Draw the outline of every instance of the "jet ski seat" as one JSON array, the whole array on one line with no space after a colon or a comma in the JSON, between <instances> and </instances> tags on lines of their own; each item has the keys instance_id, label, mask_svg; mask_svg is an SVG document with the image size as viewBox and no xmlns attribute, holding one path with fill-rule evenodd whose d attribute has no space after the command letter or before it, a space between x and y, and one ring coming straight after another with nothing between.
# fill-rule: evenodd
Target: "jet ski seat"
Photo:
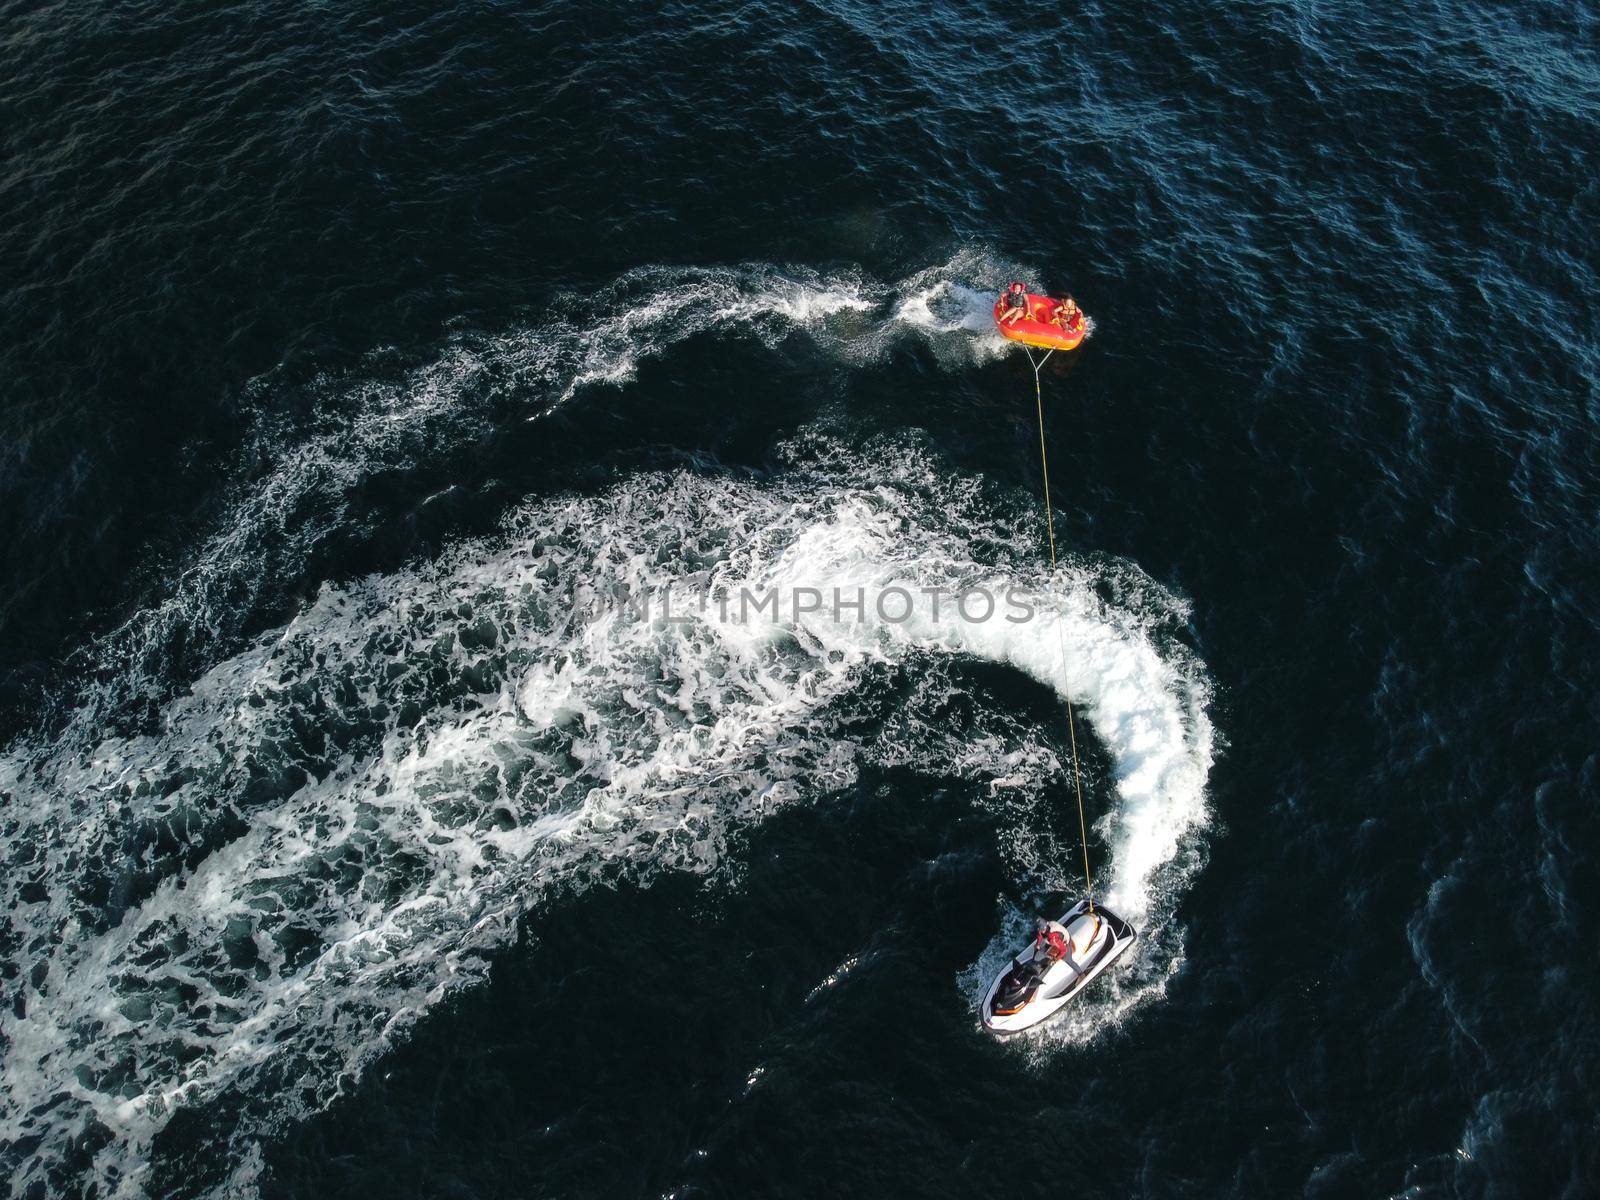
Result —
<instances>
[{"instance_id":1,"label":"jet ski seat","mask_svg":"<svg viewBox=\"0 0 1600 1200\"><path fill-rule=\"evenodd\" d=\"M1098 915L1085 913L1075 918L1067 928L1067 933L1074 957L1080 958L1087 953L1101 929L1102 923Z\"/></svg>"}]
</instances>

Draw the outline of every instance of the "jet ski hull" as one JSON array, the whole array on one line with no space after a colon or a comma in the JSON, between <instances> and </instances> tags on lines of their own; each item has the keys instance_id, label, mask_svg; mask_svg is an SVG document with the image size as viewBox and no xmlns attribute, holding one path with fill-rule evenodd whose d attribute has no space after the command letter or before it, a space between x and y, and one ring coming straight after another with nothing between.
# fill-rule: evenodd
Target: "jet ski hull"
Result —
<instances>
[{"instance_id":1,"label":"jet ski hull","mask_svg":"<svg viewBox=\"0 0 1600 1200\"><path fill-rule=\"evenodd\" d=\"M1033 969L1035 948L1032 944L1016 956L991 984L983 1000L982 1017L986 1029L1001 1035L1015 1033L1037 1026L1060 1011L1087 987L1089 983L1131 948L1138 932L1126 921L1102 905L1095 907L1094 914L1101 919L1100 928L1086 947L1072 958L1077 970L1063 962L1056 962L1045 970L1031 996L1013 1011L996 1012L997 998L1014 971ZM1061 924L1069 926L1078 918L1089 914L1089 902L1085 899L1061 918Z\"/></svg>"}]
</instances>

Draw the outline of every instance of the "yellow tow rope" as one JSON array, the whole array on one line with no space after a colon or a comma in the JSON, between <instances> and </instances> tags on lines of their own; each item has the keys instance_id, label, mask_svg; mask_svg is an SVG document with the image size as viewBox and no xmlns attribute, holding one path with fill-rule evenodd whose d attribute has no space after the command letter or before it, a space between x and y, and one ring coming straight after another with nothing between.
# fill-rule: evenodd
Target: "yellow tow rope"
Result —
<instances>
[{"instance_id":1,"label":"yellow tow rope","mask_svg":"<svg viewBox=\"0 0 1600 1200\"><path fill-rule=\"evenodd\" d=\"M1075 733L1075 723L1070 695L1066 693L1067 657L1064 631L1058 621L1058 635L1060 643L1065 703L1071 750L1076 799L1080 825L1080 836L1089 912L1094 915L1093 883L1088 854L1086 822L1081 782L1081 771ZM1034 364L1031 351L1024 347L1035 374L1037 410L1051 575L1053 580L1057 565L1053 525L1053 512L1050 499L1048 464L1045 438L1040 369L1053 351L1047 351L1043 358Z\"/></svg>"}]
</instances>

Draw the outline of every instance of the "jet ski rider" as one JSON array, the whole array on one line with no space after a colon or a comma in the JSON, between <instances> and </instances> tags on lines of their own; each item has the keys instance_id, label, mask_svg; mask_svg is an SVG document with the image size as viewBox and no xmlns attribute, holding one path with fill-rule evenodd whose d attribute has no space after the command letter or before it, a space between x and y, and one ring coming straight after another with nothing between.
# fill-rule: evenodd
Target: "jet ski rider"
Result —
<instances>
[{"instance_id":1,"label":"jet ski rider","mask_svg":"<svg viewBox=\"0 0 1600 1200\"><path fill-rule=\"evenodd\" d=\"M1020 282L1012 282L1001 296L1005 310L998 319L1002 324L1011 324L1027 315L1029 306L1025 286Z\"/></svg>"},{"instance_id":2,"label":"jet ski rider","mask_svg":"<svg viewBox=\"0 0 1600 1200\"><path fill-rule=\"evenodd\" d=\"M1043 957L1046 962L1053 963L1066 957L1070 946L1066 928L1058 921L1040 919L1038 923L1035 944L1035 955Z\"/></svg>"}]
</instances>

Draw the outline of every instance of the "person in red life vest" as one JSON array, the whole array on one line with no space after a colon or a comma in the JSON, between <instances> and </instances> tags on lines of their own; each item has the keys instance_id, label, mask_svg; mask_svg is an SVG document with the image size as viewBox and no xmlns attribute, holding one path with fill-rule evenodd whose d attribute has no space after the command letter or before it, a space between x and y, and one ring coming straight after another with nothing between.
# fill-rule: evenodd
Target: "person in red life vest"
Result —
<instances>
[{"instance_id":1,"label":"person in red life vest","mask_svg":"<svg viewBox=\"0 0 1600 1200\"><path fill-rule=\"evenodd\" d=\"M1029 308L1026 290L1021 282L1012 282L1002 295L1003 311L998 320L1003 324L1011 324L1028 315Z\"/></svg>"},{"instance_id":2,"label":"person in red life vest","mask_svg":"<svg viewBox=\"0 0 1600 1200\"><path fill-rule=\"evenodd\" d=\"M1072 297L1068 296L1056 302L1051 312L1050 321L1065 330L1070 330L1082 317L1081 311Z\"/></svg>"},{"instance_id":3,"label":"person in red life vest","mask_svg":"<svg viewBox=\"0 0 1600 1200\"><path fill-rule=\"evenodd\" d=\"M1056 921L1041 920L1038 924L1035 945L1035 957L1042 957L1047 963L1053 963L1065 957L1070 949L1066 928Z\"/></svg>"}]
</instances>

